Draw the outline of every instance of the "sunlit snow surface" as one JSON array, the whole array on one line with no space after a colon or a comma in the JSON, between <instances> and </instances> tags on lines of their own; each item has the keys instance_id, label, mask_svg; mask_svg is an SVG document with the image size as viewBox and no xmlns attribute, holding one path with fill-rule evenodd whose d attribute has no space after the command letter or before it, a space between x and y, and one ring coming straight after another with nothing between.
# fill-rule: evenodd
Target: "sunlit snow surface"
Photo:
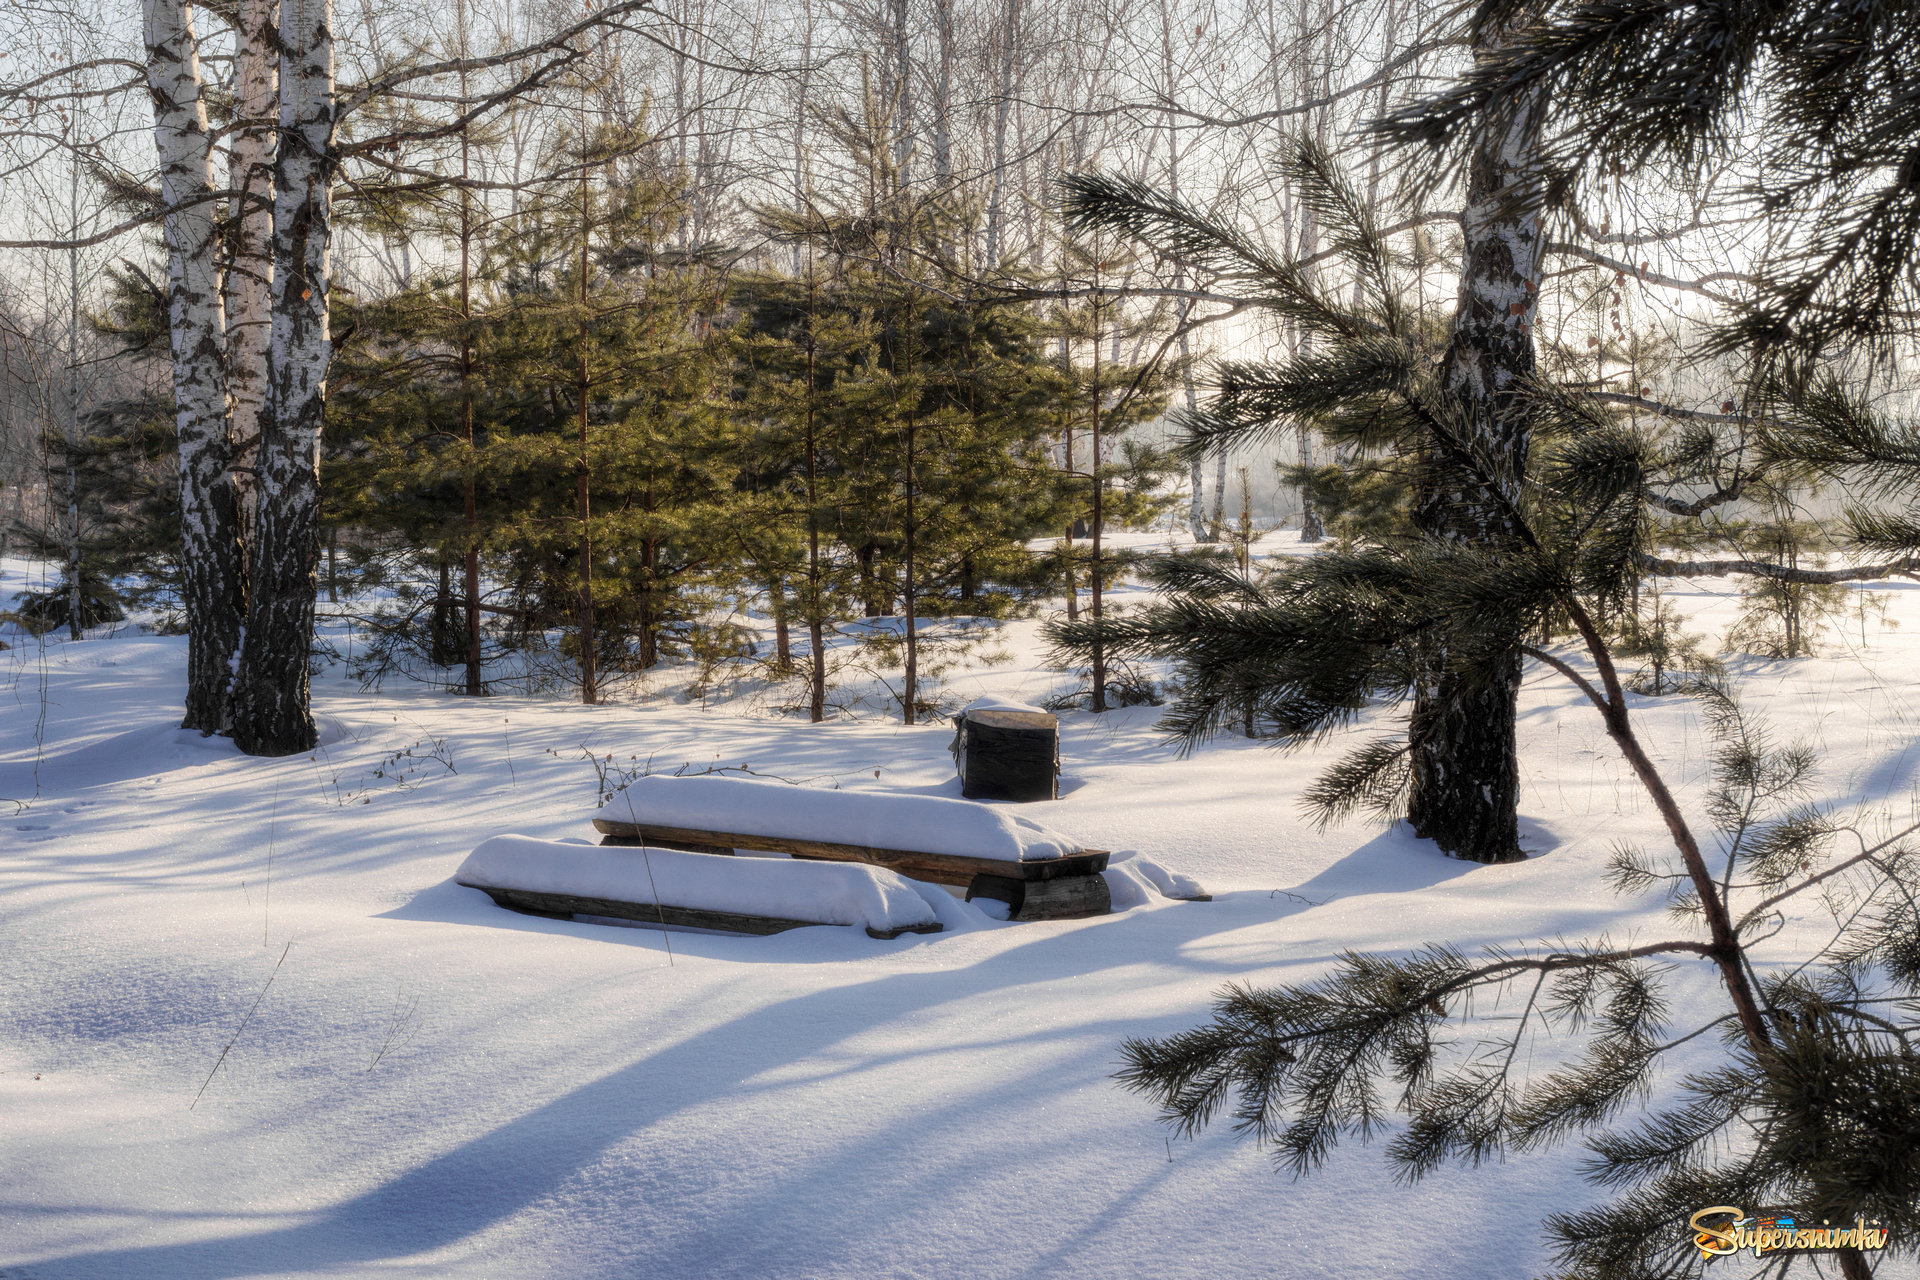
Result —
<instances>
[{"instance_id":1,"label":"sunlit snow surface","mask_svg":"<svg viewBox=\"0 0 1920 1280\"><path fill-rule=\"evenodd\" d=\"M1182 759L1153 729L1153 708L1063 716L1063 795L1043 821L1091 847L1137 851L1217 895L1212 903L1174 903L1143 890L1103 919L1008 925L956 900L943 933L876 942L858 928L812 928L753 938L544 920L505 912L450 877L473 846L499 831L587 841L600 781L586 754L675 768L750 765L754 773L934 796L956 796L945 722L908 729L873 715L812 727L751 699L684 701L667 679L647 699L594 708L519 696L470 701L404 683L368 697L336 665L315 679L326 744L312 755L263 762L176 728L184 642L135 633L41 646L9 629L0 669L0 837L0 1274L7 1280L252 1276L669 1277L1526 1277L1545 1269L1537 1220L1593 1201L1571 1149L1397 1187L1377 1149L1345 1145L1322 1171L1296 1183L1224 1129L1169 1142L1148 1104L1112 1086L1121 1039L1192 1026L1222 984L1310 979L1343 949L1671 932L1657 900L1616 900L1600 880L1611 841L1659 839L1659 826L1586 707L1565 685L1530 675L1521 726L1531 862L1483 869L1448 860L1396 828L1312 828L1296 809L1302 787L1341 744L1294 755L1227 738ZM1737 664L1750 705L1826 750L1825 798L1913 811L1920 606L1906 585L1888 587L1900 631L1846 621L1818 660ZM983 694L1036 702L1065 684L1026 621L1005 629L1006 662L949 676L949 705ZM1707 750L1696 713L1682 701L1641 699L1637 715L1658 762L1696 804ZM1733 614L1724 583L1674 595L1715 629ZM1713 1010L1711 988L1686 987L1680 1003ZM30 567L10 561L0 588L17 590ZM1817 907L1789 927L1819 936Z\"/></svg>"}]
</instances>

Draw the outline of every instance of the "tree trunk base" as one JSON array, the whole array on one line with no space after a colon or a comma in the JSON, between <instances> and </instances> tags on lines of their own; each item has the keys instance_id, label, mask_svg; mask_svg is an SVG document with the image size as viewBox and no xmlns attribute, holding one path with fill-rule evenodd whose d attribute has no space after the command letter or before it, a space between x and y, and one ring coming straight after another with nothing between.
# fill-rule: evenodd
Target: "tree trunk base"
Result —
<instances>
[{"instance_id":1,"label":"tree trunk base","mask_svg":"<svg viewBox=\"0 0 1920 1280\"><path fill-rule=\"evenodd\" d=\"M1455 677L1445 675L1417 698L1411 722L1411 787L1407 818L1416 835L1432 840L1450 856L1481 863L1505 863L1526 859L1518 840L1517 808L1519 784L1515 717L1520 670L1520 658L1515 654L1502 677L1479 687L1462 687Z\"/></svg>"}]
</instances>

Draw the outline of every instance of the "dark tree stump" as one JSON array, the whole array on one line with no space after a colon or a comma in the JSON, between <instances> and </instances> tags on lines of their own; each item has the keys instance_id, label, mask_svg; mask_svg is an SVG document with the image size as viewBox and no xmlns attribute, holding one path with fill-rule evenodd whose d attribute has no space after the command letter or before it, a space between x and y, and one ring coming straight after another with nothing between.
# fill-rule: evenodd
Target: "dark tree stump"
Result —
<instances>
[{"instance_id":1,"label":"dark tree stump","mask_svg":"<svg viewBox=\"0 0 1920 1280\"><path fill-rule=\"evenodd\" d=\"M1058 798L1059 734L1057 717L1049 713L988 708L966 709L955 716L955 737L951 747L966 798L1026 802Z\"/></svg>"}]
</instances>

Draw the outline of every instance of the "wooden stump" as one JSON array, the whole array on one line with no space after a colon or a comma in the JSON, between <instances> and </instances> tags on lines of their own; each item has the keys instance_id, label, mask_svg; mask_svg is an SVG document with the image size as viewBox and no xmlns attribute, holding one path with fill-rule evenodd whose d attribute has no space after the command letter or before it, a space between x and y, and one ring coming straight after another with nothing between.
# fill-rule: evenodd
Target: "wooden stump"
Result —
<instances>
[{"instance_id":1,"label":"wooden stump","mask_svg":"<svg viewBox=\"0 0 1920 1280\"><path fill-rule=\"evenodd\" d=\"M955 715L955 737L951 747L966 798L1026 802L1058 798L1059 736L1057 716L1042 712L979 708Z\"/></svg>"}]
</instances>

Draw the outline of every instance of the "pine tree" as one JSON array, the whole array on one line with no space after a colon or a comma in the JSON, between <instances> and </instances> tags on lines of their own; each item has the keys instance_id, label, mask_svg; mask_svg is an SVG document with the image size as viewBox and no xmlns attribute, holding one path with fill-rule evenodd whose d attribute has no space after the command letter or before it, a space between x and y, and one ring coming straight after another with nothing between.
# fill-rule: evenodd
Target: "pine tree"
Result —
<instances>
[{"instance_id":1,"label":"pine tree","mask_svg":"<svg viewBox=\"0 0 1920 1280\"><path fill-rule=\"evenodd\" d=\"M1067 293L1084 293L1084 299L1054 308L1047 327L1057 346L1059 371L1067 387L1055 405L1064 469L1075 502L1063 542L1069 619L1078 617L1077 592L1083 566L1089 589L1089 617L1097 623L1105 614L1105 591L1125 560L1112 554L1104 541L1108 526L1147 523L1171 501L1152 497L1152 487L1137 480L1172 475L1178 464L1128 439L1129 432L1163 414L1180 369L1167 360L1164 342L1157 357L1143 362L1132 356L1164 328L1164 318L1156 313L1128 313L1119 280L1129 257L1109 235L1064 243L1057 272ZM1108 711L1108 657L1095 629L1088 653L1090 710ZM1116 495L1112 482L1131 470L1137 482ZM1089 545L1083 554L1074 545L1074 527L1085 527Z\"/></svg>"},{"instance_id":2,"label":"pine tree","mask_svg":"<svg viewBox=\"0 0 1920 1280\"><path fill-rule=\"evenodd\" d=\"M514 406L502 412L492 453L503 486L514 494L515 513L494 543L519 563L535 615L572 617L571 649L584 702L599 700L602 667L645 669L659 660L664 635L689 617L686 599L701 572L715 566L735 464L722 393L726 334L715 323L722 295L707 266L679 258L663 247L680 197L672 183L637 171L622 177L610 171L617 156L635 153L634 139L605 134L581 150L580 178L566 198L536 205L516 228L518 272L507 282L514 298L495 323L489 341Z\"/></svg>"},{"instance_id":3,"label":"pine tree","mask_svg":"<svg viewBox=\"0 0 1920 1280\"><path fill-rule=\"evenodd\" d=\"M462 689L471 691L477 672L473 642L485 604L480 590L453 592L452 567L471 561L477 581L485 530L510 517L514 497L488 468L500 397L493 383L486 321L505 303L496 288L461 291L458 280L434 276L381 300L339 308L352 339L336 355L326 437L327 465L323 474L323 516L331 538L345 528L368 546L387 549L381 573L395 601L374 624L381 639L362 668L368 674L402 661L401 650L435 666L465 665Z\"/></svg>"},{"instance_id":4,"label":"pine tree","mask_svg":"<svg viewBox=\"0 0 1920 1280\"><path fill-rule=\"evenodd\" d=\"M1719 742L1707 812L1722 836L1712 853L1646 749L1606 629L1631 600L1658 533L1647 515L1671 459L1656 436L1596 407L1592 396L1537 383L1521 388L1531 420L1553 424L1536 464L1515 477L1506 454L1478 434L1477 409L1428 358L1393 282L1383 236L1323 159L1301 156L1364 285L1362 307L1346 303L1239 233L1130 183L1080 179L1083 214L1176 242L1187 257L1242 269L1310 341L1286 364L1234 368L1198 435L1250 439L1295 420L1373 419L1387 439L1408 435L1442 482L1493 501L1511 535L1488 543L1417 537L1331 548L1255 576L1194 556L1160 564L1154 606L1098 625L1111 651L1177 660L1185 678L1167 727L1192 742L1252 713L1284 741L1306 743L1405 704L1437 652L1457 688L1505 683L1516 644L1588 703L1664 823L1672 853L1620 850L1613 880L1623 894L1666 890L1677 925L1669 938L1518 944L1471 957L1442 939L1409 955L1347 956L1326 979L1294 987L1227 989L1208 1023L1169 1037L1129 1041L1123 1082L1160 1103L1168 1123L1192 1133L1225 1109L1296 1173L1316 1168L1343 1134L1371 1138L1404 1111L1387 1152L1403 1178L1587 1136L1599 1180L1625 1190L1615 1202L1546 1223L1567 1274L1606 1280L1677 1273L1699 1261L1681 1227L1698 1206L1795 1203L1816 1217L1878 1219L1898 1232L1920 1228L1911 1145L1920 1135L1920 1078L1908 1050L1919 931L1909 826L1872 838L1845 817L1800 803L1819 758L1810 746L1776 744L1723 688L1697 687ZM1359 744L1308 789L1309 807L1325 821L1364 809L1394 814L1407 789L1409 743L1392 735ZM1718 1059L1684 1081L1681 1103L1618 1129L1670 1052L1685 1044L1719 1044ZM1846 883L1838 936L1807 951L1778 929L1779 910ZM1724 1003L1674 1028L1663 970L1690 964L1713 976ZM1538 1030L1566 1042L1553 1067L1534 1071L1516 1050ZM1840 1241L1835 1255L1849 1280L1872 1274L1860 1241ZM1053 628L1061 644L1084 651L1094 624Z\"/></svg>"},{"instance_id":5,"label":"pine tree","mask_svg":"<svg viewBox=\"0 0 1920 1280\"><path fill-rule=\"evenodd\" d=\"M836 133L864 180L844 204L817 203L803 214L771 209L763 214L776 237L806 247L809 266L800 280L759 279L749 289L755 332L785 347L784 358L765 351L759 374L785 369L790 385L803 375L806 393L759 397L792 431L803 427L802 460L811 464L810 541L829 531L842 546L859 612L877 618L902 605L903 719L913 724L928 706L921 678L922 618L927 612L1003 615L1015 601L1039 588L1042 575L1025 542L1062 516L1061 491L1040 461L1048 409L1067 386L1039 357L1036 331L1020 303L979 289L956 248L969 242L972 211L908 193L899 183L895 150L871 113L866 124L842 119ZM824 659L816 642L814 707L820 708ZM809 553L810 583L826 584L818 553ZM831 511L820 507L823 485L830 489ZM832 611L823 600L811 613L822 618Z\"/></svg>"},{"instance_id":6,"label":"pine tree","mask_svg":"<svg viewBox=\"0 0 1920 1280\"><path fill-rule=\"evenodd\" d=\"M748 559L779 574L779 546L792 545L799 612L808 633L808 715L816 723L824 718L829 674L826 631L839 618L851 614L857 587L850 558L834 555L835 513L845 508L853 456L847 431L865 397L862 386L873 346L872 325L858 310L845 305L836 280L809 256L798 278L769 274L744 278L737 298L746 318L737 371L741 384L739 399L749 424L742 478L758 514L774 518L768 530L747 535Z\"/></svg>"}]
</instances>

